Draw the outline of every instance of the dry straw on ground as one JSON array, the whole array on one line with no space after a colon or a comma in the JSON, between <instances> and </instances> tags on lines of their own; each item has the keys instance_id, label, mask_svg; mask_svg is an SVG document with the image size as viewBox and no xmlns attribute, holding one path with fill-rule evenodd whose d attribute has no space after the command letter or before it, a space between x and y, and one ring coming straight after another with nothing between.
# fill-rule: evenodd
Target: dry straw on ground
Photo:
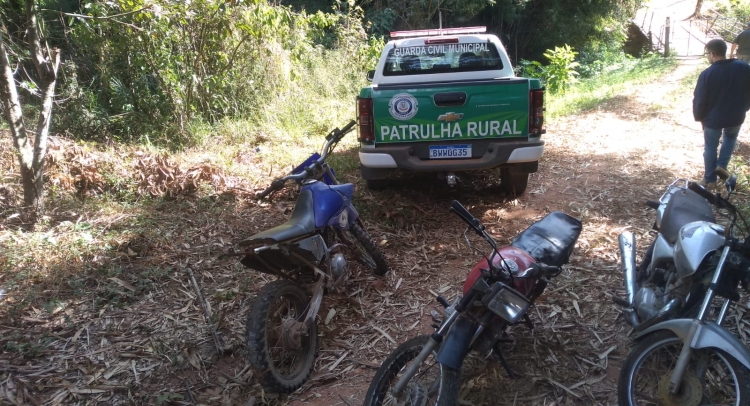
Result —
<instances>
[{"instance_id":1,"label":"dry straw on ground","mask_svg":"<svg viewBox=\"0 0 750 406\"><path fill-rule=\"evenodd\" d=\"M356 265L343 293L326 296L319 314L320 345L314 375L300 390L287 397L262 392L246 362L244 344L245 318L256 291L271 278L240 267L235 258L219 257L242 238L286 220L295 195L289 190L261 203L249 197L257 187L227 175L218 166L195 164L182 168L165 157L121 152L114 156L127 163L134 186L143 194L182 197L146 213L78 213L104 233L92 236L98 243L110 230L125 231L135 219L151 222L152 233L120 242L118 249L91 254L73 269L90 273L75 289L60 282L33 299L14 291L0 300L0 404L270 404L359 405L376 367L398 344L418 334L431 332L429 311L436 307L435 294L452 298L460 292L465 276L480 257L463 242L463 223L448 212L451 199L458 199L480 218L500 243L507 243L520 231L552 210L562 210L582 219L585 226L570 265L531 309L534 331L520 325L510 332L516 341L505 346L509 364L523 378L511 381L496 360L471 357L462 394L475 405L614 405L618 369L629 348L628 328L610 297L624 294L617 256L616 234L626 229L635 232L643 250L653 218L642 202L657 197L674 178L700 175L702 141L699 128L689 115L689 100L679 94L674 105L652 107L678 86L677 78L696 69L686 64L671 76L674 80L634 87L591 112L549 123L545 156L525 195L511 200L497 192L497 171L463 175L459 187L451 190L427 177L407 178L386 192L366 192L360 182L354 204L361 210L366 227L385 253L393 270L383 279L371 277ZM66 191L110 187L101 177L99 164L114 159L112 153L86 152L63 145L50 160L50 179ZM743 339L748 335L742 302L729 320ZM9 286L24 269L4 267L0 275L0 287ZM226 199L204 198L199 189L205 184L232 194ZM13 176L12 153L0 145L4 176ZM12 228L0 229L0 244L28 236ZM224 350L221 355L204 314L208 314ZM743 140L737 154L747 161L750 149ZM191 269L206 303L205 309L187 269ZM44 267L38 267L36 284L45 285ZM98 268L119 269L117 274L96 275ZM357 181L357 172L340 174L346 180ZM481 240L471 240L475 247L486 250Z\"/></svg>"}]
</instances>

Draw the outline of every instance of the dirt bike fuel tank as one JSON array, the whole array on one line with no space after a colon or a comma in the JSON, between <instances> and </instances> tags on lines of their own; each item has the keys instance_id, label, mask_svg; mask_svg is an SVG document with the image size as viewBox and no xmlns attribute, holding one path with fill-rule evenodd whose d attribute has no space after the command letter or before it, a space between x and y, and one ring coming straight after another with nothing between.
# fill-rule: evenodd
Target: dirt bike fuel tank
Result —
<instances>
[{"instance_id":1,"label":"dirt bike fuel tank","mask_svg":"<svg viewBox=\"0 0 750 406\"><path fill-rule=\"evenodd\" d=\"M512 246L506 246L498 249L499 255L495 255L492 259L494 267L502 268L512 272L515 284L514 288L521 293L528 296L533 288L537 281L531 278L523 278L525 273L535 261L529 254L522 250ZM489 269L487 258L482 258L472 269L467 278L464 285L463 293L465 296L481 274L482 269L487 270ZM501 266L502 261L500 255L505 259L505 266Z\"/></svg>"},{"instance_id":2,"label":"dirt bike fuel tank","mask_svg":"<svg viewBox=\"0 0 750 406\"><path fill-rule=\"evenodd\" d=\"M674 260L678 276L680 278L691 275L696 272L701 263L706 256L723 246L725 239L725 228L717 224L705 221L695 221L687 224L680 229L679 236L675 244L674 255Z\"/></svg>"},{"instance_id":3,"label":"dirt bike fuel tank","mask_svg":"<svg viewBox=\"0 0 750 406\"><path fill-rule=\"evenodd\" d=\"M302 190L310 190L313 196L315 225L316 228L321 228L329 225L332 218L340 213L342 209L350 205L353 193L353 184L350 183L337 185L327 185L323 182L317 181L311 181L302 185ZM356 217L353 219L348 220L353 221Z\"/></svg>"},{"instance_id":4,"label":"dirt bike fuel tank","mask_svg":"<svg viewBox=\"0 0 750 406\"><path fill-rule=\"evenodd\" d=\"M656 225L659 232L670 245L674 245L678 238L680 230L689 223L700 221L715 223L716 221L710 205L705 199L689 189L671 186L662 198L661 203L657 211Z\"/></svg>"},{"instance_id":5,"label":"dirt bike fuel tank","mask_svg":"<svg viewBox=\"0 0 750 406\"><path fill-rule=\"evenodd\" d=\"M534 223L515 237L510 245L498 249L499 254L508 261L506 269L512 272L515 279L515 289L528 297L537 281L530 278L523 278L525 271L529 269L532 263L538 262L548 265L561 266L567 263L582 229L581 221L562 212L555 211L548 214L541 220ZM464 285L464 293L465 295L481 273L481 269L489 269L487 259L482 259L471 271ZM500 266L502 260L496 254L492 259L494 265Z\"/></svg>"}]
</instances>

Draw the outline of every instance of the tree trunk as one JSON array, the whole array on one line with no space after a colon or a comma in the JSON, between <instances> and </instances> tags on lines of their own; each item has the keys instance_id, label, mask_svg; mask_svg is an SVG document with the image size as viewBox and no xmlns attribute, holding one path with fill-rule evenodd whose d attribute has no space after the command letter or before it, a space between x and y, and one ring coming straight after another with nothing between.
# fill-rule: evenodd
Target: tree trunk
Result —
<instances>
[{"instance_id":1,"label":"tree trunk","mask_svg":"<svg viewBox=\"0 0 750 406\"><path fill-rule=\"evenodd\" d=\"M2 100L6 113L14 143L18 155L24 192L24 202L28 205L33 205L37 201L33 179L33 148L31 144L31 140L26 136L26 130L21 107L13 76L13 72L6 52L5 41L1 31L0 33L0 75L2 95Z\"/></svg>"},{"instance_id":2,"label":"tree trunk","mask_svg":"<svg viewBox=\"0 0 750 406\"><path fill-rule=\"evenodd\" d=\"M688 17L684 19L686 21L697 17L700 16L701 8L702 8L703 0L696 0L696 6L694 12Z\"/></svg>"},{"instance_id":3,"label":"tree trunk","mask_svg":"<svg viewBox=\"0 0 750 406\"><path fill-rule=\"evenodd\" d=\"M60 53L58 49L47 50L46 55L40 44L37 22L35 13L34 0L25 0L25 7L27 23L26 35L31 55L38 77L38 87L41 93L41 104L36 134L33 144L27 134L22 111L9 59L5 47L4 39L0 31L0 94L7 113L15 148L18 152L24 194L24 205L39 210L43 209L43 187L44 165L47 149L48 132L52 109L55 84L60 61Z\"/></svg>"}]
</instances>

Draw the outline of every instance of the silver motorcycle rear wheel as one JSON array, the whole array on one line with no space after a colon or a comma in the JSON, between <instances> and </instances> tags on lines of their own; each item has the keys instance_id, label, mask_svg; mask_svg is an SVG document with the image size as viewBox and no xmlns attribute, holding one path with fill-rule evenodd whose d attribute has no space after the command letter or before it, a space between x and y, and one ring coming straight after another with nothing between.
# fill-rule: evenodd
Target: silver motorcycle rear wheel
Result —
<instances>
[{"instance_id":1,"label":"silver motorcycle rear wheel","mask_svg":"<svg viewBox=\"0 0 750 406\"><path fill-rule=\"evenodd\" d=\"M675 395L668 393L669 380L683 345L683 341L670 331L660 331L651 334L643 339L630 353L624 363L620 373L618 388L619 404L623 406L657 405L664 406L697 406L704 405L745 406L750 405L750 371L728 354L716 348L709 348L694 351L681 385L680 391Z\"/></svg>"}]
</instances>

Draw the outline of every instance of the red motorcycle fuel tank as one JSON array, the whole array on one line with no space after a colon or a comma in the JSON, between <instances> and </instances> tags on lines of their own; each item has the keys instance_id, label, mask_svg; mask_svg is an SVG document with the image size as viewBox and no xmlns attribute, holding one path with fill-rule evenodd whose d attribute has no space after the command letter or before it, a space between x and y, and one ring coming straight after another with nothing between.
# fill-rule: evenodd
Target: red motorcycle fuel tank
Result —
<instances>
[{"instance_id":1,"label":"red motorcycle fuel tank","mask_svg":"<svg viewBox=\"0 0 750 406\"><path fill-rule=\"evenodd\" d=\"M497 250L500 255L495 255L492 259L495 266L499 268L503 257L510 268L514 278L515 289L523 295L528 296L537 281L531 278L523 278L525 273L535 261L528 253L518 248L511 246L505 246ZM481 274L482 269L489 270L488 262L486 258L482 258L473 268L468 275L464 285L463 293L465 296Z\"/></svg>"}]
</instances>

